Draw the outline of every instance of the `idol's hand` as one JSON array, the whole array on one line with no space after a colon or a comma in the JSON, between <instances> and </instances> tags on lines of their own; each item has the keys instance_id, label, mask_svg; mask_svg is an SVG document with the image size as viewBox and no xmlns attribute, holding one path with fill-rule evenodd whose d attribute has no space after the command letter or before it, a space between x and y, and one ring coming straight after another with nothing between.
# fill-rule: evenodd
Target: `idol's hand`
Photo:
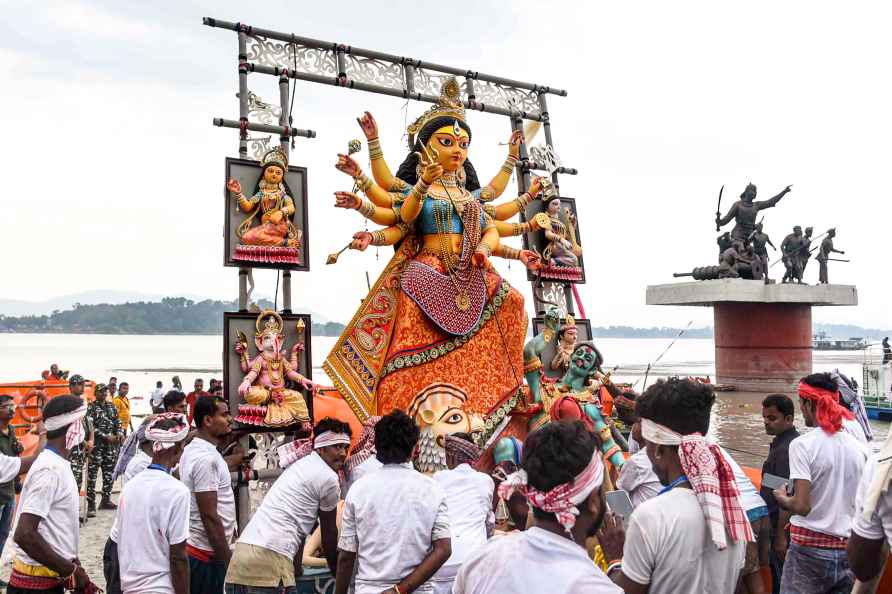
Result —
<instances>
[{"instance_id":1,"label":"idol's hand","mask_svg":"<svg viewBox=\"0 0 892 594\"><path fill-rule=\"evenodd\" d=\"M244 353L246 349L246 345L240 341L235 343L234 349L236 353L240 354Z\"/></svg>"},{"instance_id":2,"label":"idol's hand","mask_svg":"<svg viewBox=\"0 0 892 594\"><path fill-rule=\"evenodd\" d=\"M520 146L524 141L523 133L519 130L514 130L511 135L508 142L509 148L509 155L515 158L519 158L520 150Z\"/></svg>"},{"instance_id":3,"label":"idol's hand","mask_svg":"<svg viewBox=\"0 0 892 594\"><path fill-rule=\"evenodd\" d=\"M248 381L244 381L239 385L238 392L241 397L244 397L250 387L250 383L246 382Z\"/></svg>"},{"instance_id":4,"label":"idol's hand","mask_svg":"<svg viewBox=\"0 0 892 594\"><path fill-rule=\"evenodd\" d=\"M539 269L542 265L541 257L535 252L531 250L520 250L519 258L528 270L534 271Z\"/></svg>"},{"instance_id":5,"label":"idol's hand","mask_svg":"<svg viewBox=\"0 0 892 594\"><path fill-rule=\"evenodd\" d=\"M338 191L334 193L336 198L335 206L339 208L352 209L357 209L361 206L362 200L355 194L351 192Z\"/></svg>"},{"instance_id":6,"label":"idol's hand","mask_svg":"<svg viewBox=\"0 0 892 594\"><path fill-rule=\"evenodd\" d=\"M239 195L242 191L241 186L239 181L235 179L230 179L227 183L227 189L234 194Z\"/></svg>"},{"instance_id":7,"label":"idol's hand","mask_svg":"<svg viewBox=\"0 0 892 594\"><path fill-rule=\"evenodd\" d=\"M542 178L537 176L538 177L534 177L529 189L528 192L533 199L537 198L543 189L542 184Z\"/></svg>"},{"instance_id":8,"label":"idol's hand","mask_svg":"<svg viewBox=\"0 0 892 594\"><path fill-rule=\"evenodd\" d=\"M436 181L443 175L444 171L443 166L438 163L434 162L425 165L421 175L422 180L429 185Z\"/></svg>"},{"instance_id":9,"label":"idol's hand","mask_svg":"<svg viewBox=\"0 0 892 594\"><path fill-rule=\"evenodd\" d=\"M310 380L306 378L304 378L300 383L303 388L308 391L312 391L315 390L316 384Z\"/></svg>"},{"instance_id":10,"label":"idol's hand","mask_svg":"<svg viewBox=\"0 0 892 594\"><path fill-rule=\"evenodd\" d=\"M367 140L372 140L378 137L378 130L376 121L370 112L366 111L360 118L356 118Z\"/></svg>"},{"instance_id":11,"label":"idol's hand","mask_svg":"<svg viewBox=\"0 0 892 594\"><path fill-rule=\"evenodd\" d=\"M338 160L335 166L338 170L354 178L354 179L358 177L362 174L362 170L356 161L350 156L338 153Z\"/></svg>"},{"instance_id":12,"label":"idol's hand","mask_svg":"<svg viewBox=\"0 0 892 594\"><path fill-rule=\"evenodd\" d=\"M480 251L476 251L472 256L471 261L473 266L486 269L491 267L487 256L484 252Z\"/></svg>"},{"instance_id":13,"label":"idol's hand","mask_svg":"<svg viewBox=\"0 0 892 594\"><path fill-rule=\"evenodd\" d=\"M305 346L303 342L297 342L292 348L292 355L296 354L301 353L305 350Z\"/></svg>"},{"instance_id":14,"label":"idol's hand","mask_svg":"<svg viewBox=\"0 0 892 594\"><path fill-rule=\"evenodd\" d=\"M282 221L283 217L283 212L280 210L276 210L271 213L270 217L270 221L274 224L278 224Z\"/></svg>"},{"instance_id":15,"label":"idol's hand","mask_svg":"<svg viewBox=\"0 0 892 594\"><path fill-rule=\"evenodd\" d=\"M363 231L355 233L353 237L354 239L350 245L350 249L361 251L365 251L370 244L373 238L370 232Z\"/></svg>"}]
</instances>

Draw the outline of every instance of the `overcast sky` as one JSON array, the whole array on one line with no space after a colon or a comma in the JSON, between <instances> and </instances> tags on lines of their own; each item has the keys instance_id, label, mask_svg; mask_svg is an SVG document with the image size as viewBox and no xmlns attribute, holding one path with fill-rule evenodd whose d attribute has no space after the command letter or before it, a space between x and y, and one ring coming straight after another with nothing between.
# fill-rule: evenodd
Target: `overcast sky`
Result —
<instances>
[{"instance_id":1,"label":"overcast sky","mask_svg":"<svg viewBox=\"0 0 892 594\"><path fill-rule=\"evenodd\" d=\"M888 327L889 162L892 131L888 3L758 2L472 2L198 2L0 1L7 25L0 41L3 128L0 239L4 266L0 297L36 300L96 288L236 298L237 270L222 267L222 190L225 156L237 156L237 131L211 127L212 117L238 118L236 34L200 24L205 15L568 89L568 98L549 97L557 153L581 174L561 177L562 194L577 198L589 283L579 288L589 317L594 325L705 325L711 323L711 310L644 306L645 285L672 281L672 272L713 263L716 251L713 221L719 187L725 185L724 211L751 180L764 200L791 183L794 191L766 216L766 229L777 246L794 224L839 228L836 243L853 262L831 267L832 281L858 284L861 306L816 310L815 320ZM428 105L310 83L297 83L293 125L317 131L316 140L298 139L291 163L308 167L312 272L294 274L294 304L346 322L365 293L365 271L375 277L389 256L388 250L346 253L336 267L324 266L325 255L342 247L363 224L358 213L334 209L332 192L351 188L348 179L333 169L335 154L360 133L354 118L367 108L378 118L386 157L394 169L405 155L403 130ZM483 179L491 177L503 162L509 127L504 118L477 112L468 115L475 134L470 156ZM268 102L277 100L276 78L252 74L248 86ZM496 267L528 294L521 266L496 259ZM260 294L273 293L275 272L255 272ZM806 277L816 283L818 266L812 263Z\"/></svg>"}]
</instances>

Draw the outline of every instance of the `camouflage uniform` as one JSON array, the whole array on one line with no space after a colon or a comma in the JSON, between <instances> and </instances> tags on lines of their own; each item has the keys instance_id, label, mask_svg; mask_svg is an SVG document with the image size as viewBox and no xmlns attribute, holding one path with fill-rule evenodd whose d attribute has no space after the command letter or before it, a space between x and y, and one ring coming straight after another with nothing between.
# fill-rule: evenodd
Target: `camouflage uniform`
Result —
<instances>
[{"instance_id":1,"label":"camouflage uniform","mask_svg":"<svg viewBox=\"0 0 892 594\"><path fill-rule=\"evenodd\" d=\"M100 468L103 476L102 495L102 501L109 500L113 483L112 476L118 453L118 444L107 443L107 437L117 435L123 435L117 409L111 401L107 400L103 402L95 401L89 404L86 416L92 421L94 429L94 447L88 459L87 498L89 506L95 505L95 489L96 481Z\"/></svg>"},{"instance_id":2,"label":"camouflage uniform","mask_svg":"<svg viewBox=\"0 0 892 594\"><path fill-rule=\"evenodd\" d=\"M87 455L85 449L85 443L81 444L72 449L70 453L69 459L77 486L79 491L83 488L83 476L84 466L87 459ZM83 420L85 427L85 434L88 439L93 427L92 420L86 415Z\"/></svg>"}]
</instances>

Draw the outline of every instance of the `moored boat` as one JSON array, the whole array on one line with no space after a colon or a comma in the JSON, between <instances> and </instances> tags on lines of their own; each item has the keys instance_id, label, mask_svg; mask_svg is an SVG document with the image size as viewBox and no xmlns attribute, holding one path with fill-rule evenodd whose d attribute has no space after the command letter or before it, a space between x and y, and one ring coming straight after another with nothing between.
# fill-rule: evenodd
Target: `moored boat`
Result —
<instances>
[{"instance_id":1,"label":"moored boat","mask_svg":"<svg viewBox=\"0 0 892 594\"><path fill-rule=\"evenodd\" d=\"M54 397L70 393L68 380L49 378L45 379L6 383L0 383L0 394L8 394L12 396L16 405L16 411L12 424L20 441L25 449L22 455L30 455L36 447L38 438L30 431L41 418L41 407L46 401ZM84 397L90 402L93 398L94 382L88 380L85 385Z\"/></svg>"}]
</instances>

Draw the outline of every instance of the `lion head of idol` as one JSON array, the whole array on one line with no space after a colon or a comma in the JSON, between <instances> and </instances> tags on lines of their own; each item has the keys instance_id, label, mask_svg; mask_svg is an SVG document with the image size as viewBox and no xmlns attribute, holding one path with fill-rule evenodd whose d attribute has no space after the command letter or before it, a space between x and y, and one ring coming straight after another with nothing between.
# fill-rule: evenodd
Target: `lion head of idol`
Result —
<instances>
[{"instance_id":1,"label":"lion head of idol","mask_svg":"<svg viewBox=\"0 0 892 594\"><path fill-rule=\"evenodd\" d=\"M418 470L429 474L446 468L445 439L446 435L461 432L473 435L483 432L484 426L482 418L465 410L468 395L463 389L450 383L438 382L428 386L416 395L409 407L408 413L420 427L419 453L414 464Z\"/></svg>"}]
</instances>

